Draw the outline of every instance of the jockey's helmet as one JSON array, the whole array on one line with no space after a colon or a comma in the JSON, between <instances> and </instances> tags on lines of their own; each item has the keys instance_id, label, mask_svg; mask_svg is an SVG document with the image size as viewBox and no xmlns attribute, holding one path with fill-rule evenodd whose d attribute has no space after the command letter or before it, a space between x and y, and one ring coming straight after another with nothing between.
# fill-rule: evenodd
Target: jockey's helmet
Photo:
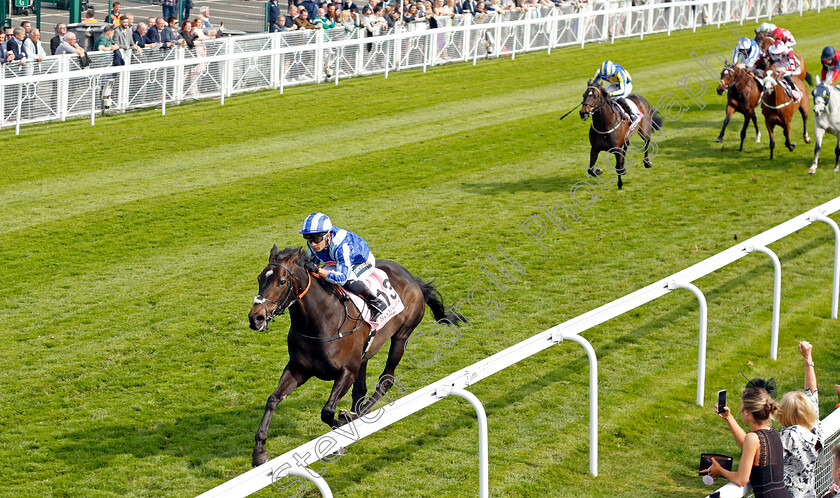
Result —
<instances>
[{"instance_id":1,"label":"jockey's helmet","mask_svg":"<svg viewBox=\"0 0 840 498\"><path fill-rule=\"evenodd\" d=\"M332 224L329 218L324 213L316 212L309 215L305 220L303 224L302 229L300 232L306 238L310 235L321 235L329 232L332 228Z\"/></svg>"},{"instance_id":2,"label":"jockey's helmet","mask_svg":"<svg viewBox=\"0 0 840 498\"><path fill-rule=\"evenodd\" d=\"M755 30L756 33L760 33L764 32L767 33L771 33L778 27L772 23L764 22Z\"/></svg>"},{"instance_id":3,"label":"jockey's helmet","mask_svg":"<svg viewBox=\"0 0 840 498\"><path fill-rule=\"evenodd\" d=\"M739 41L738 45L737 46L737 50L745 53L749 51L752 45L753 41L750 39L746 37L742 37Z\"/></svg>"},{"instance_id":4,"label":"jockey's helmet","mask_svg":"<svg viewBox=\"0 0 840 498\"><path fill-rule=\"evenodd\" d=\"M783 42L779 41L775 41L768 49L769 54L774 58L778 59L782 57L783 55L787 53L787 46Z\"/></svg>"},{"instance_id":5,"label":"jockey's helmet","mask_svg":"<svg viewBox=\"0 0 840 498\"><path fill-rule=\"evenodd\" d=\"M835 48L832 46L826 46L823 50L821 56L821 61L827 65L834 61L835 53Z\"/></svg>"},{"instance_id":6,"label":"jockey's helmet","mask_svg":"<svg viewBox=\"0 0 840 498\"><path fill-rule=\"evenodd\" d=\"M599 69L599 76L602 78L610 78L616 74L616 67L614 63L609 60L605 60L601 65Z\"/></svg>"}]
</instances>

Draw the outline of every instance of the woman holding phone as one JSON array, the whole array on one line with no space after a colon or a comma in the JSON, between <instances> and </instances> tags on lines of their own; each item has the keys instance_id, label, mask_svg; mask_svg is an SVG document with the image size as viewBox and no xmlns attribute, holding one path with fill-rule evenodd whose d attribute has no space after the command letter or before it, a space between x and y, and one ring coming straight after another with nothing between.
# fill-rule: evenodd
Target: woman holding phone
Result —
<instances>
[{"instance_id":1,"label":"woman holding phone","mask_svg":"<svg viewBox=\"0 0 840 498\"><path fill-rule=\"evenodd\" d=\"M714 477L722 476L742 487L749 481L757 498L790 498L791 496L784 482L784 453L779 433L771 426L771 417L779 409L767 389L776 390L762 379L753 379L742 392L740 411L741 418L751 429L747 434L736 421L727 406L717 415L725 420L742 452L738 471L727 471L713 459L711 467L703 470Z\"/></svg>"}]
</instances>

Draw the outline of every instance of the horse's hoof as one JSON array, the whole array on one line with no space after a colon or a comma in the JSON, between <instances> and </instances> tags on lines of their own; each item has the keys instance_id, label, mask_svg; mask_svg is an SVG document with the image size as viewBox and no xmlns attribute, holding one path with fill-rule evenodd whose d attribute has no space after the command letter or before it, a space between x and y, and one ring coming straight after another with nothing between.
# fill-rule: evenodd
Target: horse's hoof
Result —
<instances>
[{"instance_id":1,"label":"horse's hoof","mask_svg":"<svg viewBox=\"0 0 840 498\"><path fill-rule=\"evenodd\" d=\"M252 454L252 466L257 467L267 462L268 460L268 455L266 451L260 451L262 452Z\"/></svg>"},{"instance_id":2,"label":"horse's hoof","mask_svg":"<svg viewBox=\"0 0 840 498\"><path fill-rule=\"evenodd\" d=\"M717 143L719 143L723 141L723 137L721 136L720 136L715 139L716 144Z\"/></svg>"},{"instance_id":3,"label":"horse's hoof","mask_svg":"<svg viewBox=\"0 0 840 498\"><path fill-rule=\"evenodd\" d=\"M652 167L652 162L647 160L646 159L643 163L645 168L649 168L648 169Z\"/></svg>"},{"instance_id":4,"label":"horse's hoof","mask_svg":"<svg viewBox=\"0 0 840 498\"><path fill-rule=\"evenodd\" d=\"M595 170L590 169L587 171L589 175L593 177L597 177L601 175L602 174L602 170L600 168L596 168Z\"/></svg>"},{"instance_id":5,"label":"horse's hoof","mask_svg":"<svg viewBox=\"0 0 840 498\"><path fill-rule=\"evenodd\" d=\"M816 168L809 168L808 173L810 175L815 174L816 172Z\"/></svg>"},{"instance_id":6,"label":"horse's hoof","mask_svg":"<svg viewBox=\"0 0 840 498\"><path fill-rule=\"evenodd\" d=\"M810 144L811 142L811 141L810 137L806 135L804 138L804 140L806 144Z\"/></svg>"},{"instance_id":7,"label":"horse's hoof","mask_svg":"<svg viewBox=\"0 0 840 498\"><path fill-rule=\"evenodd\" d=\"M352 422L358 418L358 415L355 413L347 410L341 409L339 411L338 422L338 426L342 426Z\"/></svg>"},{"instance_id":8,"label":"horse's hoof","mask_svg":"<svg viewBox=\"0 0 840 498\"><path fill-rule=\"evenodd\" d=\"M795 142L794 144L790 144L787 148L790 150L788 151L793 151L796 147L796 146Z\"/></svg>"},{"instance_id":9,"label":"horse's hoof","mask_svg":"<svg viewBox=\"0 0 840 498\"><path fill-rule=\"evenodd\" d=\"M344 456L347 452L346 448L344 447L340 447L340 448L331 454L331 455Z\"/></svg>"}]
</instances>

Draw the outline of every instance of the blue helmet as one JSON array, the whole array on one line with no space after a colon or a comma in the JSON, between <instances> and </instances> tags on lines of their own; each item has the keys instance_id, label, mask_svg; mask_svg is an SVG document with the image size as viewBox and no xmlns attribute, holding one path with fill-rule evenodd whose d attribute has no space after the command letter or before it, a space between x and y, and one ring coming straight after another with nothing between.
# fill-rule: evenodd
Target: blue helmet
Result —
<instances>
[{"instance_id":1,"label":"blue helmet","mask_svg":"<svg viewBox=\"0 0 840 498\"><path fill-rule=\"evenodd\" d=\"M300 233L305 235L308 234L322 233L329 232L332 228L332 224L329 218L324 213L316 212L309 215L304 222Z\"/></svg>"},{"instance_id":2,"label":"blue helmet","mask_svg":"<svg viewBox=\"0 0 840 498\"><path fill-rule=\"evenodd\" d=\"M752 43L755 43L751 39L746 37L742 37L739 41L737 46L737 50L740 51L744 52L749 51L752 45Z\"/></svg>"},{"instance_id":3,"label":"blue helmet","mask_svg":"<svg viewBox=\"0 0 840 498\"><path fill-rule=\"evenodd\" d=\"M602 78L610 78L616 74L616 66L613 62L609 60L605 60L601 65L599 69L599 76Z\"/></svg>"},{"instance_id":4,"label":"blue helmet","mask_svg":"<svg viewBox=\"0 0 840 498\"><path fill-rule=\"evenodd\" d=\"M823 50L821 56L821 60L824 61L829 61L829 62L833 60L835 56L835 48L832 46L826 46Z\"/></svg>"}]
</instances>

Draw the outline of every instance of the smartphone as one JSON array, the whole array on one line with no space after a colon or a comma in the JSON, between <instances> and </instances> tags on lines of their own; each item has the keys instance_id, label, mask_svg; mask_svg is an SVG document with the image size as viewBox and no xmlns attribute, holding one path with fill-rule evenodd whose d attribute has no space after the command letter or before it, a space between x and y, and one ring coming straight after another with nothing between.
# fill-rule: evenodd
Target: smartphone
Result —
<instances>
[{"instance_id":1,"label":"smartphone","mask_svg":"<svg viewBox=\"0 0 840 498\"><path fill-rule=\"evenodd\" d=\"M725 413L727 392L725 389L718 391L718 400L717 404L718 406L717 410L719 414Z\"/></svg>"}]
</instances>

